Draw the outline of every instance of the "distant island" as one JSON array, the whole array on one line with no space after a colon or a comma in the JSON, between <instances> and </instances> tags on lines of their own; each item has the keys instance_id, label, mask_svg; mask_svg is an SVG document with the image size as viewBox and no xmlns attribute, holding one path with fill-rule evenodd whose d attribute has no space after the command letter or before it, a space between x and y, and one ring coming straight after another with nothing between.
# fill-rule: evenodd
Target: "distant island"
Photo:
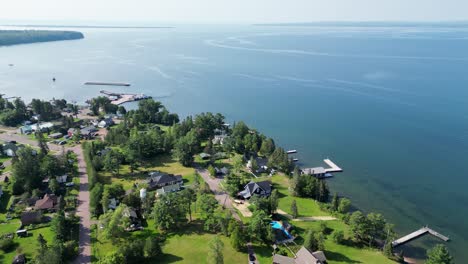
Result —
<instances>
[{"instance_id":1,"label":"distant island","mask_svg":"<svg viewBox=\"0 0 468 264\"><path fill-rule=\"evenodd\" d=\"M32 43L53 41L68 40L83 39L84 35L80 32L74 31L62 31L40 30L0 30L0 46L6 46L11 45Z\"/></svg>"}]
</instances>

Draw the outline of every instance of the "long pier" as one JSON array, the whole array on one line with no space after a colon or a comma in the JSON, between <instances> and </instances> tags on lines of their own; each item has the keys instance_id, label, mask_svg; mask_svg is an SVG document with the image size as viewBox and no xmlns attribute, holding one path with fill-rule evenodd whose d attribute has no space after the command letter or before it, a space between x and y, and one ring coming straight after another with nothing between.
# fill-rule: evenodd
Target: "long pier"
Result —
<instances>
[{"instance_id":1,"label":"long pier","mask_svg":"<svg viewBox=\"0 0 468 264\"><path fill-rule=\"evenodd\" d=\"M411 233L396 240L392 242L392 247L396 247L409 242L426 234L430 234L444 241L448 241L451 239L435 231L427 226L425 226Z\"/></svg>"},{"instance_id":2,"label":"long pier","mask_svg":"<svg viewBox=\"0 0 468 264\"><path fill-rule=\"evenodd\" d=\"M333 162L329 159L324 159L324 161L330 168L325 169L325 171L326 173L341 172L343 171L343 169L339 167Z\"/></svg>"},{"instance_id":3,"label":"long pier","mask_svg":"<svg viewBox=\"0 0 468 264\"><path fill-rule=\"evenodd\" d=\"M127 83L123 83L107 82L86 82L83 84L88 85L95 85L112 86L129 86L132 84Z\"/></svg>"}]
</instances>

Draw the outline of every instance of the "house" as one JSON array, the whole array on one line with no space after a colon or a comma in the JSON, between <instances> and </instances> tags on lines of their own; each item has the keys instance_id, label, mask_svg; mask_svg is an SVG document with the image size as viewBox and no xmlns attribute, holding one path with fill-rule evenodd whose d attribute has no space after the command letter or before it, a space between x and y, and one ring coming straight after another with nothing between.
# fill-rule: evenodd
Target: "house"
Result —
<instances>
[{"instance_id":1,"label":"house","mask_svg":"<svg viewBox=\"0 0 468 264\"><path fill-rule=\"evenodd\" d=\"M211 158L211 155L207 153L202 153L199 155L202 160L207 160Z\"/></svg>"},{"instance_id":2,"label":"house","mask_svg":"<svg viewBox=\"0 0 468 264\"><path fill-rule=\"evenodd\" d=\"M67 182L67 178L68 176L66 173L65 175L59 176L56 177L57 182L60 184L66 183Z\"/></svg>"},{"instance_id":3,"label":"house","mask_svg":"<svg viewBox=\"0 0 468 264\"><path fill-rule=\"evenodd\" d=\"M318 178L322 178L326 176L325 174L327 173L325 169L326 168L320 167L316 167L312 168L309 168L301 169L301 173L306 175L310 175Z\"/></svg>"},{"instance_id":4,"label":"house","mask_svg":"<svg viewBox=\"0 0 468 264\"><path fill-rule=\"evenodd\" d=\"M95 126L89 126L82 129L81 130L81 137L86 139L90 139L90 138L94 137L95 132L97 132L98 131Z\"/></svg>"},{"instance_id":5,"label":"house","mask_svg":"<svg viewBox=\"0 0 468 264\"><path fill-rule=\"evenodd\" d=\"M25 125L19 128L19 133L22 134L31 134L33 131L30 125Z\"/></svg>"},{"instance_id":6,"label":"house","mask_svg":"<svg viewBox=\"0 0 468 264\"><path fill-rule=\"evenodd\" d=\"M59 197L56 196L52 194L47 194L41 199L36 201L34 208L37 210L54 211L58 209L58 207Z\"/></svg>"},{"instance_id":7,"label":"house","mask_svg":"<svg viewBox=\"0 0 468 264\"><path fill-rule=\"evenodd\" d=\"M104 119L98 123L98 127L101 128L106 128L111 126L114 125L114 122L112 118L106 118Z\"/></svg>"},{"instance_id":8,"label":"house","mask_svg":"<svg viewBox=\"0 0 468 264\"><path fill-rule=\"evenodd\" d=\"M24 254L18 254L20 255L16 255L13 260L12 263L13 264L25 264L26 262L26 258Z\"/></svg>"},{"instance_id":9,"label":"house","mask_svg":"<svg viewBox=\"0 0 468 264\"><path fill-rule=\"evenodd\" d=\"M300 247L302 248L295 254L297 256L294 258L288 257L280 255L275 254L273 257L273 264L326 264L327 262L326 258L323 252L321 251L314 252L312 253L304 247Z\"/></svg>"},{"instance_id":10,"label":"house","mask_svg":"<svg viewBox=\"0 0 468 264\"><path fill-rule=\"evenodd\" d=\"M31 224L40 223L42 219L42 213L37 211L32 211L28 212L23 212L20 217L22 226L26 226Z\"/></svg>"},{"instance_id":11,"label":"house","mask_svg":"<svg viewBox=\"0 0 468 264\"><path fill-rule=\"evenodd\" d=\"M245 199L248 199L253 196L256 195L264 197L268 197L271 193L272 189L271 186L271 182L267 181L263 181L259 182L251 182L246 185L243 191L239 192L238 195L239 196Z\"/></svg>"},{"instance_id":12,"label":"house","mask_svg":"<svg viewBox=\"0 0 468 264\"><path fill-rule=\"evenodd\" d=\"M55 125L49 122L45 122L47 123L39 123L31 125L31 128L33 132L39 131L44 132L45 132L52 129L54 126Z\"/></svg>"},{"instance_id":13,"label":"house","mask_svg":"<svg viewBox=\"0 0 468 264\"><path fill-rule=\"evenodd\" d=\"M16 153L19 148L20 147L15 144L10 142L11 143L7 143L3 144L3 154L9 157L15 157L16 155Z\"/></svg>"},{"instance_id":14,"label":"house","mask_svg":"<svg viewBox=\"0 0 468 264\"><path fill-rule=\"evenodd\" d=\"M114 199L116 198L111 198L110 200L109 198L109 202L108 209L116 210L115 209L117 208L118 204L118 200Z\"/></svg>"},{"instance_id":15,"label":"house","mask_svg":"<svg viewBox=\"0 0 468 264\"><path fill-rule=\"evenodd\" d=\"M224 141L228 136L226 135L215 135L212 141L213 144L216 145L223 145Z\"/></svg>"},{"instance_id":16,"label":"house","mask_svg":"<svg viewBox=\"0 0 468 264\"><path fill-rule=\"evenodd\" d=\"M169 185L163 187L156 190L156 195L158 196L163 195L170 192L176 192L181 190L181 184L177 183Z\"/></svg>"},{"instance_id":17,"label":"house","mask_svg":"<svg viewBox=\"0 0 468 264\"><path fill-rule=\"evenodd\" d=\"M94 135L94 133L98 131L95 126L87 126L89 127L85 127L80 130L80 134L81 138L88 139L92 138ZM69 137L73 137L73 135L79 130L75 128L70 128L67 130L67 134Z\"/></svg>"},{"instance_id":18,"label":"house","mask_svg":"<svg viewBox=\"0 0 468 264\"><path fill-rule=\"evenodd\" d=\"M183 182L183 179L181 175L176 175L168 174L160 172L152 172L149 174L149 178L147 181L148 186L149 186L148 190L153 190L161 188L165 186L176 185L182 186Z\"/></svg>"},{"instance_id":19,"label":"house","mask_svg":"<svg viewBox=\"0 0 468 264\"><path fill-rule=\"evenodd\" d=\"M229 174L229 169L225 167L221 168L214 167L216 168L214 168L215 170L216 175L225 175Z\"/></svg>"},{"instance_id":20,"label":"house","mask_svg":"<svg viewBox=\"0 0 468 264\"><path fill-rule=\"evenodd\" d=\"M51 133L48 137L52 139L58 139L62 137L64 135L61 133L53 133L52 135Z\"/></svg>"},{"instance_id":21,"label":"house","mask_svg":"<svg viewBox=\"0 0 468 264\"><path fill-rule=\"evenodd\" d=\"M253 158L256 164L256 168L253 168L252 159L251 159L247 161L246 167L251 171L256 170L253 172L260 173L267 172L268 170L268 165L267 167L268 161L268 159L267 158L257 157L255 158Z\"/></svg>"}]
</instances>

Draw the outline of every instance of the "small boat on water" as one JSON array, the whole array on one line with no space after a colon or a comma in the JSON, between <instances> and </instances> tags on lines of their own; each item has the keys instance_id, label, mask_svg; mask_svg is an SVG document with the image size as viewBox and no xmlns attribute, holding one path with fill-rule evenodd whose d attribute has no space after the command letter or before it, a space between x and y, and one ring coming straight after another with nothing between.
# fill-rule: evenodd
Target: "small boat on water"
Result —
<instances>
[{"instance_id":1,"label":"small boat on water","mask_svg":"<svg viewBox=\"0 0 468 264\"><path fill-rule=\"evenodd\" d=\"M293 162L298 162L300 160L296 158L295 159L294 157Z\"/></svg>"},{"instance_id":2,"label":"small boat on water","mask_svg":"<svg viewBox=\"0 0 468 264\"><path fill-rule=\"evenodd\" d=\"M14 64L9 64L10 67L14 66Z\"/></svg>"},{"instance_id":3,"label":"small boat on water","mask_svg":"<svg viewBox=\"0 0 468 264\"><path fill-rule=\"evenodd\" d=\"M290 154L298 153L297 152L297 150L289 150L285 153Z\"/></svg>"}]
</instances>

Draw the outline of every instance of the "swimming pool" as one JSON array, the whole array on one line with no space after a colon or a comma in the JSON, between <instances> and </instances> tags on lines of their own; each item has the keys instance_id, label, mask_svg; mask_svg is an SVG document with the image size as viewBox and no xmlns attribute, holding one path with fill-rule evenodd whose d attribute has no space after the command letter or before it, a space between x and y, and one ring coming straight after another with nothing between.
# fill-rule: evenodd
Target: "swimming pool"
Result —
<instances>
[{"instance_id":1,"label":"swimming pool","mask_svg":"<svg viewBox=\"0 0 468 264\"><path fill-rule=\"evenodd\" d=\"M292 238L292 237L289 233L280 222L277 221L273 221L269 224L273 227L271 228L282 230L288 239Z\"/></svg>"}]
</instances>

